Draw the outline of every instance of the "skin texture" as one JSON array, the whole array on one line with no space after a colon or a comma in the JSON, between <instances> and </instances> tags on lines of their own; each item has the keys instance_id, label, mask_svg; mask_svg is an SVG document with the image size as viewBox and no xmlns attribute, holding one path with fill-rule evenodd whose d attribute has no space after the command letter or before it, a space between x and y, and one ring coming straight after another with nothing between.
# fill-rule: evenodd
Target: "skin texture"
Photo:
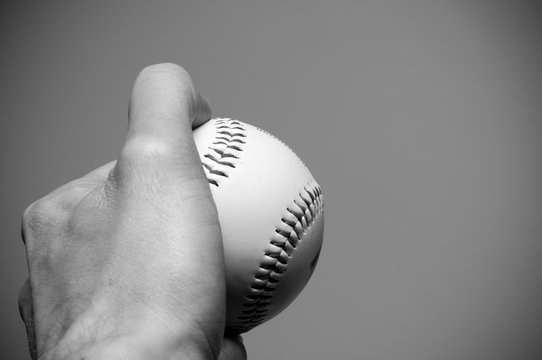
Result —
<instances>
[{"instance_id":1,"label":"skin texture","mask_svg":"<svg viewBox=\"0 0 542 360\"><path fill-rule=\"evenodd\" d=\"M225 289L223 252L220 229L215 206L192 136L192 130L211 118L210 106L196 91L188 73L175 64L160 64L147 67L137 76L130 100L129 127L124 145L117 161L109 163L57 189L29 206L24 215L22 229L27 255L29 278L21 290L19 302L22 318L26 325L32 359L42 360L87 359L246 359L246 353L239 336L225 334Z\"/></svg>"}]
</instances>

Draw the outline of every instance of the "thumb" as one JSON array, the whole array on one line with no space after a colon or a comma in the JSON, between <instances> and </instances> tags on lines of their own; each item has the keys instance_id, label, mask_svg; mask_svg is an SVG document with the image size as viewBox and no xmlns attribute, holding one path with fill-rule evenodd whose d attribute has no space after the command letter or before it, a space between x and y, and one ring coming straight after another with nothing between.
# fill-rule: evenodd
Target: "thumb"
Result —
<instances>
[{"instance_id":1,"label":"thumb","mask_svg":"<svg viewBox=\"0 0 542 360\"><path fill-rule=\"evenodd\" d=\"M242 337L239 335L225 335L223 342L222 349L218 358L218 360L247 360L247 355L246 350L243 343Z\"/></svg>"},{"instance_id":2,"label":"thumb","mask_svg":"<svg viewBox=\"0 0 542 360\"><path fill-rule=\"evenodd\" d=\"M203 174L192 134L192 128L201 124L210 119L211 114L209 106L202 96L197 93L189 75L183 68L174 64L160 64L147 67L140 72L134 84L130 101L129 120L129 126L124 145L117 163L118 176L138 177L143 165L145 176L166 170L166 172L176 171L176 176L199 177Z\"/></svg>"}]
</instances>

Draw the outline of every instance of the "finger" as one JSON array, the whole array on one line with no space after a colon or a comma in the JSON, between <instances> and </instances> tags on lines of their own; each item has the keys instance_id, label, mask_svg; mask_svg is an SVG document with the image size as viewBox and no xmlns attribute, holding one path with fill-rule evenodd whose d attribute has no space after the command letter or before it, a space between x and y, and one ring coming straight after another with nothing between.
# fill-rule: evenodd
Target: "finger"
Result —
<instances>
[{"instance_id":1,"label":"finger","mask_svg":"<svg viewBox=\"0 0 542 360\"><path fill-rule=\"evenodd\" d=\"M129 117L131 130L141 126L143 130L151 132L155 131L168 133L180 121L189 122L193 128L200 126L211 118L211 109L206 99L196 90L189 74L181 67L175 64L165 63L147 66L139 74L134 84L130 101ZM154 122L146 121L149 114L157 117ZM160 122L167 122L170 127L163 126ZM173 121L168 122L173 115Z\"/></svg>"},{"instance_id":2,"label":"finger","mask_svg":"<svg viewBox=\"0 0 542 360\"><path fill-rule=\"evenodd\" d=\"M181 67L174 64L160 64L150 66L142 70L135 81L130 101L129 122L129 127L126 141L140 138L158 141L162 143L174 146L183 143L192 138L192 132L186 130L200 125L210 119L211 115L210 107L206 100L196 91L189 74Z\"/></svg>"},{"instance_id":3,"label":"finger","mask_svg":"<svg viewBox=\"0 0 542 360\"><path fill-rule=\"evenodd\" d=\"M221 352L219 356L218 360L247 360L247 354L241 336L237 335L231 336L226 335L224 339Z\"/></svg>"},{"instance_id":4,"label":"finger","mask_svg":"<svg viewBox=\"0 0 542 360\"><path fill-rule=\"evenodd\" d=\"M51 198L60 196L68 192L73 192L74 189L82 189L91 190L102 184L108 177L111 171L114 167L116 163L116 160L105 164L84 175L80 178L74 180L66 184L59 187L48 194L47 197Z\"/></svg>"},{"instance_id":5,"label":"finger","mask_svg":"<svg viewBox=\"0 0 542 360\"><path fill-rule=\"evenodd\" d=\"M162 169L171 170L179 170L192 176L198 174L202 176L201 166L192 134L192 127L200 125L210 118L210 107L203 97L197 93L189 75L183 68L173 64L161 64L148 67L141 71L134 84L130 104L128 133L117 165L121 178L125 170L137 170L140 165L147 165L150 158L154 164L160 164L159 168L152 169L153 173Z\"/></svg>"},{"instance_id":6,"label":"finger","mask_svg":"<svg viewBox=\"0 0 542 360\"><path fill-rule=\"evenodd\" d=\"M101 166L86 174L79 179L80 186L96 186L100 185L109 177L112 170L116 164L117 160L114 160Z\"/></svg>"},{"instance_id":7,"label":"finger","mask_svg":"<svg viewBox=\"0 0 542 360\"><path fill-rule=\"evenodd\" d=\"M32 299L31 292L30 281L31 280L27 279L21 288L19 293L18 302L19 309L21 317L25 325L30 354L32 359L36 359L36 348L33 323Z\"/></svg>"},{"instance_id":8,"label":"finger","mask_svg":"<svg viewBox=\"0 0 542 360\"><path fill-rule=\"evenodd\" d=\"M202 125L211 119L212 113L210 106L207 100L199 93L197 93L196 109L196 113L194 119L192 123L192 128L194 129Z\"/></svg>"},{"instance_id":9,"label":"finger","mask_svg":"<svg viewBox=\"0 0 542 360\"><path fill-rule=\"evenodd\" d=\"M18 303L20 315L22 320L26 323L26 319L31 319L31 303L30 282L28 278L20 289L18 299Z\"/></svg>"},{"instance_id":10,"label":"finger","mask_svg":"<svg viewBox=\"0 0 542 360\"><path fill-rule=\"evenodd\" d=\"M99 188L103 189L107 179L110 177L116 163L116 161L112 161L103 165L81 177L65 184L52 191L42 198L39 202L51 204L55 204L55 209L60 211L61 210L65 213L70 213L78 205L81 200L94 190ZM22 240L26 245L24 219L26 215L25 215L22 222L21 231ZM26 214L37 202L27 208Z\"/></svg>"}]
</instances>

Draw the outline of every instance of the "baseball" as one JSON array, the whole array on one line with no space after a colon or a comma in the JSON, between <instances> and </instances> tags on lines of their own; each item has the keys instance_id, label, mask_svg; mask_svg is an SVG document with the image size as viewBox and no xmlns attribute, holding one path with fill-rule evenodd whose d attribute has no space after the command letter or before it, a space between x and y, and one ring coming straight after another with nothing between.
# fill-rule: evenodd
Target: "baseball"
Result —
<instances>
[{"instance_id":1,"label":"baseball","mask_svg":"<svg viewBox=\"0 0 542 360\"><path fill-rule=\"evenodd\" d=\"M237 120L220 118L211 120L194 130L195 141L217 208L222 230L226 267L227 295L227 327L239 333L246 332L273 317L289 305L302 290L311 276L318 259L323 239L323 197L321 189L305 165L290 148L275 137L260 129Z\"/></svg>"}]
</instances>

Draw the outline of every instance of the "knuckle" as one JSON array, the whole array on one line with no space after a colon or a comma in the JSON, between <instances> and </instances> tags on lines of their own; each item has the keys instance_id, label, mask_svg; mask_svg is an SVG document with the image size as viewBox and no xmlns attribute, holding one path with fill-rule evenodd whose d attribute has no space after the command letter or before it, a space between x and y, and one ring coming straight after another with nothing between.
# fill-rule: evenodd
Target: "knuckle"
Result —
<instances>
[{"instance_id":1,"label":"knuckle","mask_svg":"<svg viewBox=\"0 0 542 360\"><path fill-rule=\"evenodd\" d=\"M119 159L119 165L128 164L131 166L136 166L146 164L150 164L173 155L173 150L171 145L157 139L144 138L143 136L138 136L140 137L130 139L126 143L121 152Z\"/></svg>"},{"instance_id":2,"label":"knuckle","mask_svg":"<svg viewBox=\"0 0 542 360\"><path fill-rule=\"evenodd\" d=\"M24 227L28 227L32 225L32 224L40 219L44 211L44 207L43 200L38 200L28 206L25 210L23 214L23 223Z\"/></svg>"},{"instance_id":3,"label":"knuckle","mask_svg":"<svg viewBox=\"0 0 542 360\"><path fill-rule=\"evenodd\" d=\"M58 223L64 212L59 204L54 200L42 198L33 203L26 208L23 214L22 221L22 225L23 237L29 233L35 231L39 231L52 226Z\"/></svg>"}]
</instances>

